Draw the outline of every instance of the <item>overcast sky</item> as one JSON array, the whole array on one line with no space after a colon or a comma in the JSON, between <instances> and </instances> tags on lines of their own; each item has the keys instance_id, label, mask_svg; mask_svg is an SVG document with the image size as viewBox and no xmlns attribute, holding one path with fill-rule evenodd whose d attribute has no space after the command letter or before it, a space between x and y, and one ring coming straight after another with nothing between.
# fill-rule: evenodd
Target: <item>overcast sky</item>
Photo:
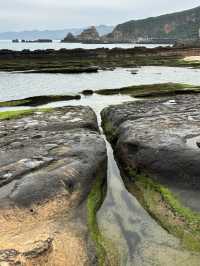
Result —
<instances>
[{"instance_id":1,"label":"overcast sky","mask_svg":"<svg viewBox=\"0 0 200 266\"><path fill-rule=\"evenodd\" d=\"M52 29L61 29L73 27L79 27L103 24L114 25L133 19L145 18L151 16L155 16L171 12L178 11L195 7L199 5L199 0L168 0L164 1L160 0L0 0L0 32L13 30Z\"/></svg>"}]
</instances>

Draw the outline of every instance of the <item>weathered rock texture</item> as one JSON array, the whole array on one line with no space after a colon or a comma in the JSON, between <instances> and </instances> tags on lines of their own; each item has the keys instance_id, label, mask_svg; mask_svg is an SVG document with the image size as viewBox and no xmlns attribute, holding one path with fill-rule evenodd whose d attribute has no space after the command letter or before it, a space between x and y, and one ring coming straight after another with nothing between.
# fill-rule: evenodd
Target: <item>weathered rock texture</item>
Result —
<instances>
[{"instance_id":1,"label":"weathered rock texture","mask_svg":"<svg viewBox=\"0 0 200 266\"><path fill-rule=\"evenodd\" d=\"M200 211L199 203L200 201L200 176L199 172L200 152L199 148L200 134L200 119L199 115L200 105L200 96L191 95L189 96L178 96L173 98L176 102L169 102L165 99L158 100L142 101L116 106L112 106L104 110L102 114L105 126L107 127L108 133L112 139L116 144L116 150L117 156L121 164L126 168L132 169L146 174L151 177L156 181L170 188L175 194L179 196L185 206L189 207L196 211Z\"/></svg>"},{"instance_id":2,"label":"weathered rock texture","mask_svg":"<svg viewBox=\"0 0 200 266\"><path fill-rule=\"evenodd\" d=\"M200 219L193 222L198 230L194 231L188 223L184 216L173 212L159 193L159 183L163 184L174 191L177 195L181 194L181 198L184 204L198 211L200 202L199 189L200 180L198 170L200 157L199 148L188 144L187 139L199 135L200 124L199 117L199 96L189 96L176 97L176 104L168 98L148 101L141 101L108 107L102 111L103 126L108 138L112 143L116 157L121 168L125 185L130 194L121 186L116 170L113 176L115 178L106 200L100 211L100 218L105 217L100 224L105 231L123 247L122 256L125 261L121 265L149 266L151 265L198 266L200 257L199 252L199 233ZM155 189L149 186L146 179L150 184L155 183ZM152 215L148 215L138 202ZM111 165L108 169L115 170L115 165ZM125 243L119 238L124 234ZM143 185L139 187L138 183L144 180ZM119 202L114 209L115 203ZM136 196L138 200L132 195Z\"/></svg>"},{"instance_id":3,"label":"weathered rock texture","mask_svg":"<svg viewBox=\"0 0 200 266\"><path fill-rule=\"evenodd\" d=\"M106 174L106 151L105 144L99 134L95 113L88 107L66 107L56 109L49 112L42 112L36 111L31 115L18 119L0 122L0 223L0 265L57 265L75 265L96 265L97 261L94 244L90 238L87 226L87 218L86 201L92 186L98 177L104 183Z\"/></svg>"}]
</instances>

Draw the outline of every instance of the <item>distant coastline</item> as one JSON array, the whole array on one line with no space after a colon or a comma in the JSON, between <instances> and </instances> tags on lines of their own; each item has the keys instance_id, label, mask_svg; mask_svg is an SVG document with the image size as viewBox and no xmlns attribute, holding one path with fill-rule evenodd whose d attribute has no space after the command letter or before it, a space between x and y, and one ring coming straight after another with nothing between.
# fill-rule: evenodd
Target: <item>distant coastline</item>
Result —
<instances>
[{"instance_id":1,"label":"distant coastline","mask_svg":"<svg viewBox=\"0 0 200 266\"><path fill-rule=\"evenodd\" d=\"M64 38L69 32L71 32L76 35L80 34L86 27L82 27L78 28L69 28L58 30L32 30L20 31L0 32L0 40L11 40L18 39L22 40L23 39L28 40L45 39L60 40ZM114 26L104 25L100 25L95 28L97 28L100 35L102 35L110 33L114 28Z\"/></svg>"}]
</instances>

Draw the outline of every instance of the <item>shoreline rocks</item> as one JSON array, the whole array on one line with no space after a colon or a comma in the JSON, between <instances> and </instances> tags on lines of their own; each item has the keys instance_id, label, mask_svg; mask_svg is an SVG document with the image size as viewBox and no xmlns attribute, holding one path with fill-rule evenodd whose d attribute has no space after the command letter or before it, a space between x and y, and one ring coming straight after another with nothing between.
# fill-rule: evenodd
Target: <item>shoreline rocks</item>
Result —
<instances>
[{"instance_id":1,"label":"shoreline rocks","mask_svg":"<svg viewBox=\"0 0 200 266\"><path fill-rule=\"evenodd\" d=\"M29 115L7 121L0 121L0 131L4 136L0 141L0 219L1 223L0 234L0 264L13 265L86 265L97 265L97 258L95 246L88 228L87 213L87 198L98 177L102 185L106 183L106 171L107 157L105 144L99 132L95 113L88 107L78 107L57 108L49 111L36 110Z\"/></svg>"},{"instance_id":2,"label":"shoreline rocks","mask_svg":"<svg viewBox=\"0 0 200 266\"><path fill-rule=\"evenodd\" d=\"M50 96L44 95L40 95L42 96L35 96L21 99L17 100L8 101L0 102L0 109L1 107L5 107L24 106L29 106L34 107L38 106L43 105L54 102L63 101L76 100L80 100L82 96L78 95L48 95Z\"/></svg>"},{"instance_id":3,"label":"shoreline rocks","mask_svg":"<svg viewBox=\"0 0 200 266\"><path fill-rule=\"evenodd\" d=\"M199 200L198 192L200 188L200 177L198 171L198 166L200 158L199 148L189 147L188 140L199 135L200 124L198 113L200 108L199 103L200 95L195 95L185 96L187 95L168 98L154 99L125 104L117 106L111 106L104 110L102 114L105 125L109 123L110 129L108 133L116 145L116 150L119 161L124 165L134 170L149 174L155 180L175 191L181 198L186 205L196 210L200 211L196 201ZM193 205L187 195L187 191L193 191L197 198Z\"/></svg>"},{"instance_id":4,"label":"shoreline rocks","mask_svg":"<svg viewBox=\"0 0 200 266\"><path fill-rule=\"evenodd\" d=\"M199 149L200 133L199 105L200 95L187 95L166 97L123 104L106 108L102 112L103 127L108 139L112 143L116 158L121 169L124 182L128 191L136 197L140 203L161 226L171 234L178 238L183 249L194 252L200 253L200 236L199 232L200 220L200 210L199 206L200 198L200 180L199 169L200 153ZM197 261L192 265L198 265Z\"/></svg>"},{"instance_id":5,"label":"shoreline rocks","mask_svg":"<svg viewBox=\"0 0 200 266\"><path fill-rule=\"evenodd\" d=\"M30 51L30 50L17 51L7 50L0 50L0 71L21 71L19 72L28 71L25 73L91 73L98 72L98 69L112 69L116 67L127 67L125 68L144 66L163 66L192 67L198 68L199 64L191 62L186 62L182 59L189 56L198 56L200 52L200 48L183 48L161 47L150 49L143 47L134 47L136 48L126 49L117 48L111 49L104 48L94 49L77 49L69 50L65 49L55 50L51 49Z\"/></svg>"}]
</instances>

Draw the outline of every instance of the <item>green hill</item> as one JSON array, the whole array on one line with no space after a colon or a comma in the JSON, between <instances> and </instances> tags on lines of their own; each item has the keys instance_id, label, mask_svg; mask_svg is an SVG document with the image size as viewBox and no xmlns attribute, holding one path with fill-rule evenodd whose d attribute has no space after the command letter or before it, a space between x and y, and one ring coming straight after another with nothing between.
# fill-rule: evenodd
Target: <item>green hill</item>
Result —
<instances>
[{"instance_id":1,"label":"green hill","mask_svg":"<svg viewBox=\"0 0 200 266\"><path fill-rule=\"evenodd\" d=\"M174 13L140 20L134 20L118 25L108 37L117 41L135 41L155 39L176 39L174 40L181 39L195 39L199 37L200 19L200 6L195 8L181 12Z\"/></svg>"}]
</instances>

